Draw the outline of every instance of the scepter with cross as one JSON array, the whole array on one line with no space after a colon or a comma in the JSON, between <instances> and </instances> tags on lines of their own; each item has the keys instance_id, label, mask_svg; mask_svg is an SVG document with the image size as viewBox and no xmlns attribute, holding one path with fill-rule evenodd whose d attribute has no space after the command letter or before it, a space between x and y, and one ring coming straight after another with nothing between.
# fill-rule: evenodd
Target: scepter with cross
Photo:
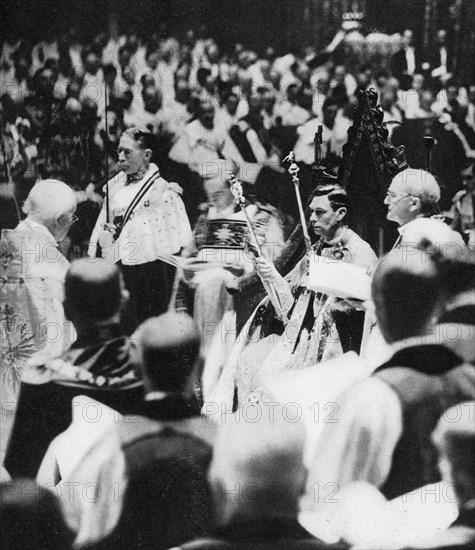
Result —
<instances>
[{"instance_id":1,"label":"scepter with cross","mask_svg":"<svg viewBox=\"0 0 475 550\"><path fill-rule=\"evenodd\" d=\"M258 240L256 232L246 208L246 201L244 196L241 182L237 178L233 172L227 172L229 182L231 191L236 201L244 215L251 237L255 244L256 251L259 258L266 258L263 254L262 248ZM263 285L270 297L273 303L280 306L281 303L273 283L269 282L263 281Z\"/></svg>"}]
</instances>

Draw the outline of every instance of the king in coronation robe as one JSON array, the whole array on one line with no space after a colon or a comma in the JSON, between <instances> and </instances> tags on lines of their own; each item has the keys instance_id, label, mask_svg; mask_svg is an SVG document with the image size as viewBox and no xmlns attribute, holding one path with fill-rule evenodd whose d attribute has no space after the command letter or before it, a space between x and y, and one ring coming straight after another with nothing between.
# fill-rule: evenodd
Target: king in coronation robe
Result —
<instances>
[{"instance_id":1,"label":"king in coronation robe","mask_svg":"<svg viewBox=\"0 0 475 550\"><path fill-rule=\"evenodd\" d=\"M211 402L225 407L229 411L250 403L262 403L266 398L265 391L261 383L262 376L288 369L301 369L314 366L348 351L359 351L363 332L364 312L359 310L358 302L345 300L335 295L309 289L309 268L318 256L325 262L343 262L363 268L369 276L377 265L377 258L371 247L346 225L345 219L348 209L348 197L345 190L335 183L317 187L311 196L310 209L311 214L310 221L314 233L318 238L290 273L284 278L277 271L272 262L262 257L257 262L257 270L266 288L271 290L246 323L221 370L209 360L205 366L205 373L208 377L219 381L205 393L205 402ZM214 374L206 373L207 369L214 370Z\"/></svg>"}]
</instances>

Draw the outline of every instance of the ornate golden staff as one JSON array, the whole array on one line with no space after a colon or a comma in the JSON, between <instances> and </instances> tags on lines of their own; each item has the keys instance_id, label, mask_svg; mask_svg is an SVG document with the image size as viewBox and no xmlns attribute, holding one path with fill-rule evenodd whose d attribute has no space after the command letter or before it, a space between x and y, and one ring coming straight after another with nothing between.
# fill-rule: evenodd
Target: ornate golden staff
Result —
<instances>
[{"instance_id":1,"label":"ornate golden staff","mask_svg":"<svg viewBox=\"0 0 475 550\"><path fill-rule=\"evenodd\" d=\"M302 228L303 235L305 244L307 250L310 250L311 246L311 242L304 213L300 191L300 182L298 176L299 168L295 161L295 156L293 150L289 154L282 162L289 162L290 164L288 171L292 177L292 181L294 185L298 206Z\"/></svg>"},{"instance_id":2,"label":"ornate golden staff","mask_svg":"<svg viewBox=\"0 0 475 550\"><path fill-rule=\"evenodd\" d=\"M231 191L243 213L250 233L255 242L256 249L259 257L263 257L263 252L258 240L255 230L246 208L246 202L243 193L242 184L232 172L227 172ZM263 285L274 304L280 305L280 301L274 285L271 283L263 281Z\"/></svg>"}]
</instances>

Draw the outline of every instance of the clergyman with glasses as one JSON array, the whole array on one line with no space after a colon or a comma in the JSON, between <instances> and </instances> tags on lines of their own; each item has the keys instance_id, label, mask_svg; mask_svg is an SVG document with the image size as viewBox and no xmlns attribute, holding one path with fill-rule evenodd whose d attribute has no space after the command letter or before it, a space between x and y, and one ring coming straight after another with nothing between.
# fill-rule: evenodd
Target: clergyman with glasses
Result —
<instances>
[{"instance_id":1,"label":"clergyman with glasses","mask_svg":"<svg viewBox=\"0 0 475 550\"><path fill-rule=\"evenodd\" d=\"M419 243L425 239L434 244L438 241L448 243L447 235L453 233L454 243L463 246L462 240L444 223L439 209L440 187L433 175L426 171L408 168L394 176L383 203L388 207L387 219L398 224L399 237L392 248L396 248L404 244Z\"/></svg>"}]
</instances>

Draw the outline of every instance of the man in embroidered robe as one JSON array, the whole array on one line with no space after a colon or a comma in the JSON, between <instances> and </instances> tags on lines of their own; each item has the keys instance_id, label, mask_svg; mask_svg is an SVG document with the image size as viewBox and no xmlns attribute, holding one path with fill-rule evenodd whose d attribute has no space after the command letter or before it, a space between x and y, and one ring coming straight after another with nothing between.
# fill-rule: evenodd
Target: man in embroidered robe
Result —
<instances>
[{"instance_id":1,"label":"man in embroidered robe","mask_svg":"<svg viewBox=\"0 0 475 550\"><path fill-rule=\"evenodd\" d=\"M102 246L102 257L119 264L123 274L126 287L130 293L130 329L134 329L147 318L161 314L167 310L171 294L171 283L174 271L161 259L164 255L177 254L191 241L191 229L181 197L181 188L175 183L169 183L161 177L157 166L151 162L153 142L153 136L149 131L133 128L124 132L119 144L119 160L118 165L121 170L108 184L109 199L105 201L91 238L88 255L93 258L98 255L97 245Z\"/></svg>"},{"instance_id":2,"label":"man in embroidered robe","mask_svg":"<svg viewBox=\"0 0 475 550\"><path fill-rule=\"evenodd\" d=\"M363 267L370 271L376 267L377 259L370 246L344 224L348 208L348 198L344 188L332 184L316 188L310 204L312 228L319 239L285 279L277 271L272 263L264 258L257 260L257 270L267 288L271 285L275 290L255 312L244 328L228 359L214 393L208 400L232 407L234 390L237 386L239 405L262 400L262 391L259 387L259 375L285 369L309 367L349 350L359 350L363 331L364 314L355 310L352 305L336 297L310 291L307 287L310 261L315 254L333 260L340 260ZM269 298L275 314L269 309Z\"/></svg>"},{"instance_id":3,"label":"man in embroidered robe","mask_svg":"<svg viewBox=\"0 0 475 550\"><path fill-rule=\"evenodd\" d=\"M45 180L37 183L31 190L23 208L27 216L14 230L3 230L1 244L1 273L3 282L0 288L1 340L1 383L3 403L13 406L24 367L28 358L36 352L43 351L52 357L57 356L74 341L75 337L71 324L66 322L62 305L64 279L69 263L58 248L58 243L63 240L71 226L75 222L76 198L70 187L58 180Z\"/></svg>"}]
</instances>

